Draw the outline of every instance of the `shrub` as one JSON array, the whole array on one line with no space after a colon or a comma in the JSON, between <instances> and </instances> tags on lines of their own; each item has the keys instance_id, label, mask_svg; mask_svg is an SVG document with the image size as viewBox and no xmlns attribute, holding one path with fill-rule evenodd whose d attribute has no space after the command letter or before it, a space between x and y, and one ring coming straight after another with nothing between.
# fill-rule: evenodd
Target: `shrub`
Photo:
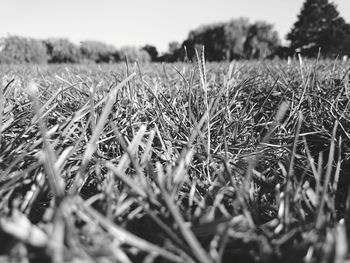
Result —
<instances>
[{"instance_id":1,"label":"shrub","mask_svg":"<svg viewBox=\"0 0 350 263\"><path fill-rule=\"evenodd\" d=\"M35 63L39 64L47 62L47 55L46 48L42 41L31 38L28 38L16 36L10 36L1 39L0 63L12 64L29 63Z\"/></svg>"}]
</instances>

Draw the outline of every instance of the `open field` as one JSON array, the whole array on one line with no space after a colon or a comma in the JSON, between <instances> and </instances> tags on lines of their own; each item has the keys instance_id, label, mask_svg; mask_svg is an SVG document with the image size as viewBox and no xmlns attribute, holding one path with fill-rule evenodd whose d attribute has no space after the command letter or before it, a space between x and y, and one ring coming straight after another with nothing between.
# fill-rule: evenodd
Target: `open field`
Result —
<instances>
[{"instance_id":1,"label":"open field","mask_svg":"<svg viewBox=\"0 0 350 263\"><path fill-rule=\"evenodd\" d=\"M0 262L281 262L344 262L348 257L348 239L350 227L350 200L349 195L350 99L349 62L331 61L293 61L289 64L285 61L210 64L144 64L42 66L0 66L0 216Z\"/></svg>"}]
</instances>

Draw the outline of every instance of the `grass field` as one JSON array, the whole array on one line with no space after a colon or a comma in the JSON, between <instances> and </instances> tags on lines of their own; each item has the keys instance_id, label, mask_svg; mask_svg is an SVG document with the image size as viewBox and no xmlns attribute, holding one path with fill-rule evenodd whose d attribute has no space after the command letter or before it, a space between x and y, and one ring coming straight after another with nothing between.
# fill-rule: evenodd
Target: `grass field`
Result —
<instances>
[{"instance_id":1,"label":"grass field","mask_svg":"<svg viewBox=\"0 0 350 263\"><path fill-rule=\"evenodd\" d=\"M350 218L349 178L350 116L349 98L350 94L349 62L337 61L293 61L239 62L215 64L203 63L200 59L198 64L144 64L37 66L0 66L0 225L0 262L7 262L286 262L345 262L348 258L348 242Z\"/></svg>"}]
</instances>

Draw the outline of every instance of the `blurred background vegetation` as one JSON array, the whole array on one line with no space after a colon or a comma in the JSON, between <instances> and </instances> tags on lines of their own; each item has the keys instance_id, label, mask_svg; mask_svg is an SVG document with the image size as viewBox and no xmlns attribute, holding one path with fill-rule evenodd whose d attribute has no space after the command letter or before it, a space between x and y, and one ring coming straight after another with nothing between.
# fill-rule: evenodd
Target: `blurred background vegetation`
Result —
<instances>
[{"instance_id":1,"label":"blurred background vegetation","mask_svg":"<svg viewBox=\"0 0 350 263\"><path fill-rule=\"evenodd\" d=\"M299 53L306 57L316 57L333 58L350 55L350 25L340 15L335 5L327 0L306 0L303 5L296 21L286 38L288 43L284 45L273 25L263 21L259 21L252 23L246 18L238 18L222 23L215 23L201 26L190 31L187 38L181 43L173 41L169 43L169 47L167 53L159 54L155 46L149 45L139 48L130 46L117 49L113 46L101 42L90 40L84 41L77 45L64 38L49 39L41 40L10 35L0 40L0 63L40 63L112 63L122 61L127 57L128 61L151 62L173 62L193 60L195 53L195 49L205 46L205 56L208 61L228 61L240 59L253 59L286 58Z\"/></svg>"}]
</instances>

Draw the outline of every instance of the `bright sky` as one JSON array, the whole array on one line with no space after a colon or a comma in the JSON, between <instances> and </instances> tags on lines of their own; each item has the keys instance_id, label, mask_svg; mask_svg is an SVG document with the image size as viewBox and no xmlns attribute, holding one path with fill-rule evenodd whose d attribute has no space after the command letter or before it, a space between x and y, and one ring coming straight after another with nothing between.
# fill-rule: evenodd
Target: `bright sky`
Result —
<instances>
[{"instance_id":1,"label":"bright sky","mask_svg":"<svg viewBox=\"0 0 350 263\"><path fill-rule=\"evenodd\" d=\"M296 19L304 0L161 0L128 0L124 1L118 0L0 0L0 38L9 34L39 38L58 37L66 37L76 43L87 39L102 41L117 47L128 45L141 46L148 44L156 46L159 51L167 51L169 42L174 41L182 42L187 36L189 31L201 25L216 22L225 22L232 18L248 17L252 23L257 20L264 20L275 25L282 39L286 36ZM338 10L345 20L350 23L350 0L335 0Z\"/></svg>"}]
</instances>

